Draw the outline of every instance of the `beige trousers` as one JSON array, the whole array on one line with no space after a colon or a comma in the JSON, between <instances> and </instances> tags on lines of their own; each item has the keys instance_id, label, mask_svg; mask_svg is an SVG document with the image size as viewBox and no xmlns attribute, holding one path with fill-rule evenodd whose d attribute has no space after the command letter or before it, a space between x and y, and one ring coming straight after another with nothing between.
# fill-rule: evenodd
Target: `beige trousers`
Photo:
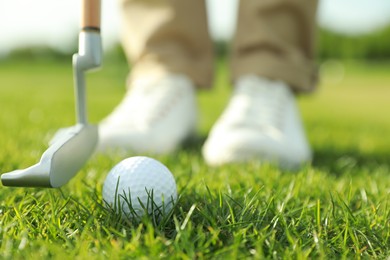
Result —
<instances>
[{"instance_id":1,"label":"beige trousers","mask_svg":"<svg viewBox=\"0 0 390 260\"><path fill-rule=\"evenodd\" d=\"M122 41L125 52L132 66L130 80L142 75L158 75L168 73L183 73L189 76L199 87L207 87L212 84L214 63L213 45L209 35L207 22L205 0L120 0L124 19ZM314 59L315 53L314 42L316 25L315 20L317 0L240 0L236 30L231 51L231 73L233 81L244 74L255 74L273 79L286 81L295 91L308 91L315 87L317 77Z\"/></svg>"}]
</instances>

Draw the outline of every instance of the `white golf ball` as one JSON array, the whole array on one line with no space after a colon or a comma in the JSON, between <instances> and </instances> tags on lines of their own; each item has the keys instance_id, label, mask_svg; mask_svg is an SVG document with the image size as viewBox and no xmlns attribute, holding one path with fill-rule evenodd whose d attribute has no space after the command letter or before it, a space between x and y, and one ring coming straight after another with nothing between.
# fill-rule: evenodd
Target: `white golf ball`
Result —
<instances>
[{"instance_id":1,"label":"white golf ball","mask_svg":"<svg viewBox=\"0 0 390 260\"><path fill-rule=\"evenodd\" d=\"M162 215L168 213L172 208L177 198L177 192L176 183L172 174L166 166L154 159L146 157L139 156L128 158L120 162L108 173L103 186L103 198L107 204L109 206L127 217L134 218L142 217L147 212L149 214Z\"/></svg>"}]
</instances>

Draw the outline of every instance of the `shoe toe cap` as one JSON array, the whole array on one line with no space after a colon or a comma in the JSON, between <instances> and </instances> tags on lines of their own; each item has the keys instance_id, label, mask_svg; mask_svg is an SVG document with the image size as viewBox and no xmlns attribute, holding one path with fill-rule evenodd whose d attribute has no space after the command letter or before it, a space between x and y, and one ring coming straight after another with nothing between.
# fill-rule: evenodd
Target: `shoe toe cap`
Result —
<instances>
[{"instance_id":1,"label":"shoe toe cap","mask_svg":"<svg viewBox=\"0 0 390 260\"><path fill-rule=\"evenodd\" d=\"M267 135L252 131L237 131L227 134L222 134L208 139L205 144L202 150L204 158L208 164L214 166L231 163L237 163L251 161L258 161L271 163L275 163L284 168L295 168L311 160L311 152L308 146L297 144L284 139L282 137L278 138L274 136Z\"/></svg>"}]
</instances>

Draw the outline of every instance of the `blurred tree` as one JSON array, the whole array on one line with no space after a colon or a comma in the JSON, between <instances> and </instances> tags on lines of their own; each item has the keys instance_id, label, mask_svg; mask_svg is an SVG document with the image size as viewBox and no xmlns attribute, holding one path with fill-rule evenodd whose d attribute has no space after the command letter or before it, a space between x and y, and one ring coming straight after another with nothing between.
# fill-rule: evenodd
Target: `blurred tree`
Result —
<instances>
[{"instance_id":1,"label":"blurred tree","mask_svg":"<svg viewBox=\"0 0 390 260\"><path fill-rule=\"evenodd\" d=\"M390 25L385 28L365 35L356 35L354 36L336 33L322 28L319 29L318 40L318 56L320 60L332 58L341 59L354 59L377 60L390 60Z\"/></svg>"},{"instance_id":2,"label":"blurred tree","mask_svg":"<svg viewBox=\"0 0 390 260\"><path fill-rule=\"evenodd\" d=\"M347 35L334 32L323 28L319 28L318 33L318 46L317 51L319 60L334 59L349 59L372 60L381 61L390 60L390 25L384 28L365 35ZM70 46L65 50L57 50L47 46L29 47L12 51L6 58L19 59L24 59L41 60L45 59L69 61L71 55L77 51L77 40L74 40L74 46ZM215 46L216 54L220 57L226 57L229 52L230 43L225 41L216 41ZM124 57L123 51L119 43L106 52L106 56L123 61Z\"/></svg>"}]
</instances>

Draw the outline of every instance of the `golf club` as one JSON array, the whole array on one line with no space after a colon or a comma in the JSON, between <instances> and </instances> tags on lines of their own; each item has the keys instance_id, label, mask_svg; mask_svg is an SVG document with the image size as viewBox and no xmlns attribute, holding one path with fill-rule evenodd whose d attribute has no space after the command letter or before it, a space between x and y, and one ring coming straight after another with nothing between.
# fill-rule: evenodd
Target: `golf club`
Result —
<instances>
[{"instance_id":1,"label":"golf club","mask_svg":"<svg viewBox=\"0 0 390 260\"><path fill-rule=\"evenodd\" d=\"M97 127L89 124L87 119L86 98L85 72L100 67L102 60L102 48L100 32L100 11L101 5L100 0L82 0L82 8L81 31L79 35L79 52L73 55L73 63L76 112L77 124L71 127L60 129L49 143L49 147L43 154L39 162L31 167L21 170L17 170L0 175L3 186L34 187L60 187L66 184L83 166L95 150L98 139L98 132Z\"/></svg>"}]
</instances>

